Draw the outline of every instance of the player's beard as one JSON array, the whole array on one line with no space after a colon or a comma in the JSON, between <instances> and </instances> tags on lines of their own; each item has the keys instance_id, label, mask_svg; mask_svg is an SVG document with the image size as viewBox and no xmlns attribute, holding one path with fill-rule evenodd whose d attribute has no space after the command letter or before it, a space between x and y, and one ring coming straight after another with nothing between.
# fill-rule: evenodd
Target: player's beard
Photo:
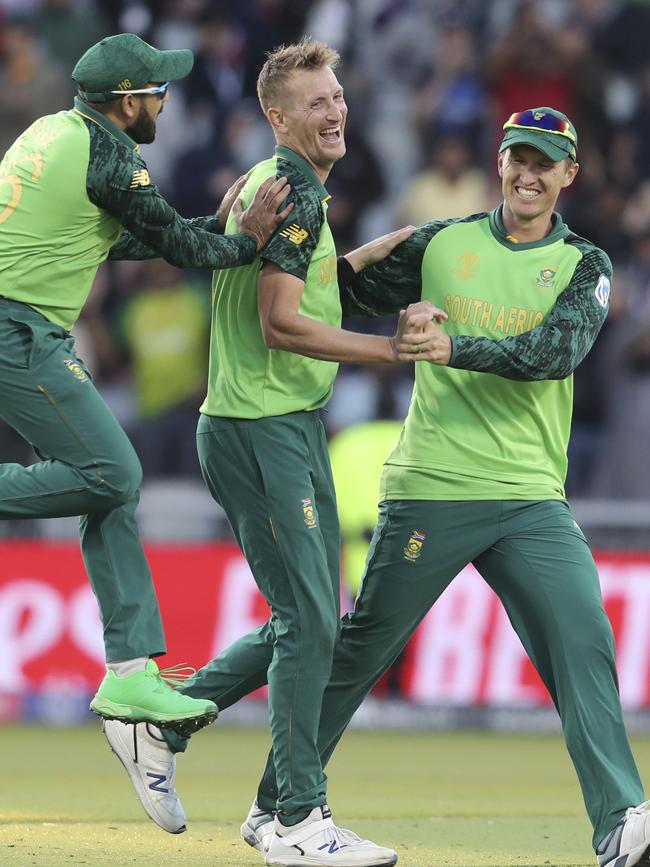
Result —
<instances>
[{"instance_id":1,"label":"player's beard","mask_svg":"<svg viewBox=\"0 0 650 867\"><path fill-rule=\"evenodd\" d=\"M139 113L130 126L124 130L129 135L132 140L139 144L147 144L154 141L156 132L156 118L152 118L146 110L144 105L141 103Z\"/></svg>"}]
</instances>

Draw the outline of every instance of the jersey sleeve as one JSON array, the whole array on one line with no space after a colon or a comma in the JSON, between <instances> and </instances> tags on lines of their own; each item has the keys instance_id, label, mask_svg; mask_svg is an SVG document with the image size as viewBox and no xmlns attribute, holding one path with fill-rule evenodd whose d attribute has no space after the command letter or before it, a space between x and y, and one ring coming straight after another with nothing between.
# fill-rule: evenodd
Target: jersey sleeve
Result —
<instances>
[{"instance_id":1,"label":"jersey sleeve","mask_svg":"<svg viewBox=\"0 0 650 867\"><path fill-rule=\"evenodd\" d=\"M219 235L210 230L212 223L193 223L180 216L163 197L151 181L145 164L139 155L90 121L90 156L87 179L87 190L90 201L114 216L136 241L177 267L203 267L216 269L234 267L252 262L256 254L256 241L252 236L241 234L230 236ZM122 248L128 252L128 235ZM132 248L139 254L144 253L144 248Z\"/></svg>"},{"instance_id":2,"label":"jersey sleeve","mask_svg":"<svg viewBox=\"0 0 650 867\"><path fill-rule=\"evenodd\" d=\"M294 208L260 254L262 260L274 263L284 271L305 282L313 253L318 243L322 226L325 220L324 208L316 190L306 179L297 173L290 176L291 191L284 204L293 203Z\"/></svg>"},{"instance_id":3,"label":"jersey sleeve","mask_svg":"<svg viewBox=\"0 0 650 867\"><path fill-rule=\"evenodd\" d=\"M397 246L387 257L355 274L346 259L338 265L339 286L343 316L378 316L398 312L409 304L419 301L421 297L421 267L426 248L431 239L446 223L427 223L417 229L408 239Z\"/></svg>"},{"instance_id":4,"label":"jersey sleeve","mask_svg":"<svg viewBox=\"0 0 650 867\"><path fill-rule=\"evenodd\" d=\"M108 260L145 260L158 258L162 257L159 251L136 238L132 233L125 229L118 240L109 251ZM214 216L208 216L188 219L187 222L189 226L209 231L215 234L222 234L218 219Z\"/></svg>"},{"instance_id":5,"label":"jersey sleeve","mask_svg":"<svg viewBox=\"0 0 650 867\"><path fill-rule=\"evenodd\" d=\"M570 283L561 293L542 324L526 333L499 339L461 335L451 337L452 354L449 366L456 368L496 374L510 379L525 381L563 379L570 375L589 352L605 320L608 310L612 267L606 253L590 245L576 267Z\"/></svg>"}]
</instances>

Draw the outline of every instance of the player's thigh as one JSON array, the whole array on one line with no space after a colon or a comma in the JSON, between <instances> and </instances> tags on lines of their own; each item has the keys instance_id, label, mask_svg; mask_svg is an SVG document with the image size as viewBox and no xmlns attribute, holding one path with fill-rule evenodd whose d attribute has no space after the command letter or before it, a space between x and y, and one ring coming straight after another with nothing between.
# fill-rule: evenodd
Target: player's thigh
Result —
<instances>
[{"instance_id":1,"label":"player's thigh","mask_svg":"<svg viewBox=\"0 0 650 867\"><path fill-rule=\"evenodd\" d=\"M557 644L567 648L600 648L609 653L611 649L611 628L603 607L598 574L590 548L565 501L542 501L529 503L511 503L508 516L503 525L503 534L497 543L475 560L476 567L502 600L515 627L522 637L538 649Z\"/></svg>"},{"instance_id":2,"label":"player's thigh","mask_svg":"<svg viewBox=\"0 0 650 867\"><path fill-rule=\"evenodd\" d=\"M42 457L58 459L78 467L132 466L134 472L139 472L139 464L128 438L94 385L90 373L76 352L74 340L70 335L33 313L16 313L12 319L0 318L0 343L6 341L0 352L0 402L2 417L36 448Z\"/></svg>"},{"instance_id":3,"label":"player's thigh","mask_svg":"<svg viewBox=\"0 0 650 867\"><path fill-rule=\"evenodd\" d=\"M197 440L202 471L212 494L224 509L257 583L278 618L284 621L312 617L319 622L326 620L330 631L336 629L338 608L338 572L332 575L310 468L309 451L300 432L300 426L274 425L268 418L251 422L203 416L199 424Z\"/></svg>"},{"instance_id":4,"label":"player's thigh","mask_svg":"<svg viewBox=\"0 0 650 867\"><path fill-rule=\"evenodd\" d=\"M359 643L373 648L381 656L394 656L404 645L419 623L456 575L476 556L492 544L498 529L498 514L490 503L403 500L384 502L381 507L379 520L370 545L360 591L353 612L343 621L348 640L350 629L359 633Z\"/></svg>"}]
</instances>

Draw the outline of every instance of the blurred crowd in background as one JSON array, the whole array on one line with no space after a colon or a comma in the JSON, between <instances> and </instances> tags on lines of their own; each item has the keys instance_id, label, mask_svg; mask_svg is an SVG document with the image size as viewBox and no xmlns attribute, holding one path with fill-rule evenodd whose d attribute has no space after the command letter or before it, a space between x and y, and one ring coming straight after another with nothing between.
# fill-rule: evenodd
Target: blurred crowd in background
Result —
<instances>
[{"instance_id":1,"label":"blurred crowd in background","mask_svg":"<svg viewBox=\"0 0 650 867\"><path fill-rule=\"evenodd\" d=\"M172 86L154 144L142 149L152 177L172 204L186 217L212 213L235 178L273 151L273 138L255 97L255 81L267 51L307 33L339 49L343 60L339 75L348 101L347 154L334 168L327 185L332 196L328 217L340 252L400 226L491 209L501 200L495 157L503 123L513 111L549 104L566 112L578 127L580 176L559 203L566 223L607 251L614 264L611 311L596 345L575 376L575 412L567 489L570 496L648 498L650 492L650 3L629 0L281 0L0 0L0 149L2 153L37 116L69 108L75 92L69 74L81 53L104 35L133 31L160 48L192 48L196 58L190 77ZM199 476L194 434L206 380L210 298L208 273L183 271L158 262L104 264L75 333L80 350L102 392L135 442L147 477ZM324 421L332 437L355 424L403 418L408 408L413 374L411 366L342 369ZM8 428L0 427L1 460L33 461L29 448ZM347 327L392 332L394 322L353 320Z\"/></svg>"}]
</instances>

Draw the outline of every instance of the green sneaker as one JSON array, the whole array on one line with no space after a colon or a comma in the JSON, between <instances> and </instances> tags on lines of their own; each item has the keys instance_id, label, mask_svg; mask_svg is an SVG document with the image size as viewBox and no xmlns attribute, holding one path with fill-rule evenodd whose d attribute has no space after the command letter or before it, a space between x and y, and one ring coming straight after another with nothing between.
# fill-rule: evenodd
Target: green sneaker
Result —
<instances>
[{"instance_id":1,"label":"green sneaker","mask_svg":"<svg viewBox=\"0 0 650 867\"><path fill-rule=\"evenodd\" d=\"M172 728L187 736L217 719L218 708L212 701L192 698L176 691L170 684L180 682L168 676L175 673L175 669L159 671L156 661L149 659L144 670L121 678L112 671L108 671L90 705L91 711L107 719L115 719L131 723L147 721L155 723L159 728Z\"/></svg>"}]
</instances>

